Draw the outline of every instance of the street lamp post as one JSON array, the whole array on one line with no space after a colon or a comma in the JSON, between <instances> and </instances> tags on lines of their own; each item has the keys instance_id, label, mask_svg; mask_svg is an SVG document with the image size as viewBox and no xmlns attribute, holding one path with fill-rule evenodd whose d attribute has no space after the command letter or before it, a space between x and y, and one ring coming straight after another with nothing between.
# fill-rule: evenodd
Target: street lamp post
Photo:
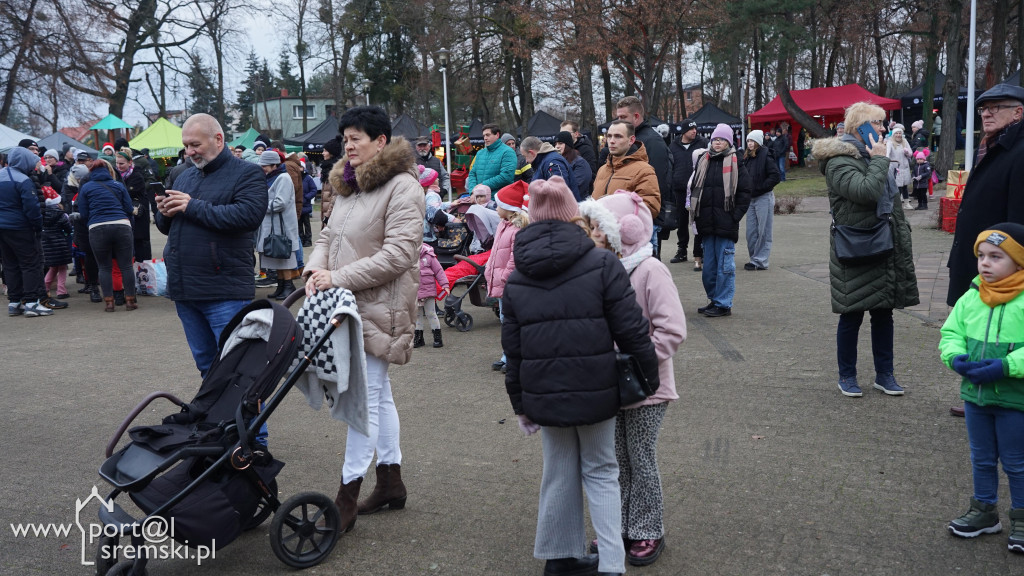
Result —
<instances>
[{"instance_id":1,"label":"street lamp post","mask_svg":"<svg viewBox=\"0 0 1024 576\"><path fill-rule=\"evenodd\" d=\"M449 122L448 97L446 75L446 70L450 60L450 50L443 48L436 52L442 75L443 85L443 99L445 127L445 148L446 168L450 176L451 173L450 125ZM452 202L452 195L451 186L449 186L448 197L448 202Z\"/></svg>"},{"instance_id":2,"label":"street lamp post","mask_svg":"<svg viewBox=\"0 0 1024 576\"><path fill-rule=\"evenodd\" d=\"M366 81L363 85L363 90L365 97L366 101L366 105L369 106L370 104L370 97L371 85L369 81Z\"/></svg>"},{"instance_id":3,"label":"street lamp post","mask_svg":"<svg viewBox=\"0 0 1024 576\"><path fill-rule=\"evenodd\" d=\"M746 69L740 69L740 80L739 84L740 90L740 108L741 130L741 146L745 147L746 120L745 107L745 92L744 85L746 73Z\"/></svg>"}]
</instances>

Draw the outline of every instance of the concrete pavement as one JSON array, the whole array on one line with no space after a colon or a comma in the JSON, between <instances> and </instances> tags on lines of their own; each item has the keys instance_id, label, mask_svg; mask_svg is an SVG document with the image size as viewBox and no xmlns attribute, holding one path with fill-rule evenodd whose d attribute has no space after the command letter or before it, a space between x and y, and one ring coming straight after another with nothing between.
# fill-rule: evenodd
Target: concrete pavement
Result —
<instances>
[{"instance_id":1,"label":"concrete pavement","mask_svg":"<svg viewBox=\"0 0 1024 576\"><path fill-rule=\"evenodd\" d=\"M895 314L897 379L908 390L905 397L889 397L868 388L859 400L841 396L836 385L834 337L837 318L830 310L827 282L828 216L824 199L806 199L795 214L776 217L771 270L742 271L746 247L739 243L736 300L732 317L707 319L694 312L707 301L691 263L670 265L687 314L689 336L674 360L680 400L669 407L658 448L666 505L666 551L653 567L628 569L631 574L670 575L1020 574L1024 558L1006 552L1005 533L966 541L948 536L944 524L964 511L972 488L964 421L947 416L948 407L957 401L958 379L937 360L938 327L945 315L944 262L952 237L934 228L934 214L910 213L923 305ZM500 374L489 369L500 353L498 322L489 310L468 306L476 322L471 333L444 330L445 348L418 348L409 365L392 367L391 378L402 422L403 474L410 492L406 510L361 517L323 565L305 571L310 574L412 575L540 575L544 564L532 558L541 463L541 439L522 436L515 424ZM144 297L137 312L108 314L76 293L69 309L48 318L0 318L0 391L6 411L0 425L3 444L0 574L91 574L80 562L78 532L65 537L15 537L8 524L73 522L76 499L85 499L94 484L106 490L96 472L109 436L129 410L149 392L162 388L190 398L200 384L171 301ZM296 392L270 420L271 450L287 464L278 479L283 497L315 489L334 498L346 431L325 413L313 413ZM222 549L201 567L183 559L152 562L148 574L291 574L271 552L265 525ZM867 328L862 330L860 361L862 382L872 377ZM165 403L143 414L152 423L174 409ZM1002 480L1002 516L1010 503ZM82 517L95 519L95 504Z\"/></svg>"}]
</instances>

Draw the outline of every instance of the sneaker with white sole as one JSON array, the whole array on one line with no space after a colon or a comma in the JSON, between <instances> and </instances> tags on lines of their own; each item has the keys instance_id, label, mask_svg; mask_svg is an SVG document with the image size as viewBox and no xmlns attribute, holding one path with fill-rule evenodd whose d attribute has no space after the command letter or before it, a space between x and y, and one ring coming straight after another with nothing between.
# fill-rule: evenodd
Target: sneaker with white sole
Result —
<instances>
[{"instance_id":1,"label":"sneaker with white sole","mask_svg":"<svg viewBox=\"0 0 1024 576\"><path fill-rule=\"evenodd\" d=\"M981 502L971 497L969 510L960 517L950 522L947 528L951 534L964 538L973 538L983 534L992 534L1001 532L1002 528L996 505Z\"/></svg>"},{"instance_id":2,"label":"sneaker with white sole","mask_svg":"<svg viewBox=\"0 0 1024 576\"><path fill-rule=\"evenodd\" d=\"M849 397L862 397L863 393L858 384L856 377L852 376L853 377L840 377L838 385L843 395Z\"/></svg>"},{"instance_id":3,"label":"sneaker with white sole","mask_svg":"<svg viewBox=\"0 0 1024 576\"><path fill-rule=\"evenodd\" d=\"M19 302L11 302L8 306L8 313L11 317L23 315L24 313L24 307L23 303Z\"/></svg>"},{"instance_id":4,"label":"sneaker with white sole","mask_svg":"<svg viewBox=\"0 0 1024 576\"><path fill-rule=\"evenodd\" d=\"M53 310L49 309L37 300L34 302L25 303L23 308L24 310L24 316L28 317L45 316L49 316L53 314Z\"/></svg>"},{"instance_id":5,"label":"sneaker with white sole","mask_svg":"<svg viewBox=\"0 0 1024 576\"><path fill-rule=\"evenodd\" d=\"M1012 552L1024 553L1024 508L1019 508L1009 510L1009 516L1011 524L1010 528L1010 532L1008 540L1008 550Z\"/></svg>"},{"instance_id":6,"label":"sneaker with white sole","mask_svg":"<svg viewBox=\"0 0 1024 576\"><path fill-rule=\"evenodd\" d=\"M873 388L879 390L888 395L895 396L904 395L904 389L897 384L893 374L891 373L887 373L885 374L877 374L876 379L873 385Z\"/></svg>"}]
</instances>

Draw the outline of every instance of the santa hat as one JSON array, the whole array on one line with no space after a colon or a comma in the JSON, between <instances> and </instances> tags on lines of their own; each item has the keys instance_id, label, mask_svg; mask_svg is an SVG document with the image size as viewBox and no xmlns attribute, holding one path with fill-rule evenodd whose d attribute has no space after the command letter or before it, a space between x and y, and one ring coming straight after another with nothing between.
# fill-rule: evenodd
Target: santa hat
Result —
<instances>
[{"instance_id":1,"label":"santa hat","mask_svg":"<svg viewBox=\"0 0 1024 576\"><path fill-rule=\"evenodd\" d=\"M596 226L604 233L611 248L617 253L622 253L622 248L620 226L619 222L615 215L606 207L596 200L592 199L587 199L579 204L579 214L589 221L592 227Z\"/></svg>"},{"instance_id":2,"label":"santa hat","mask_svg":"<svg viewBox=\"0 0 1024 576\"><path fill-rule=\"evenodd\" d=\"M422 165L418 165L417 167L419 174L419 182L422 187L427 188L436 182L438 178L438 172L431 168L426 167Z\"/></svg>"},{"instance_id":3,"label":"santa hat","mask_svg":"<svg viewBox=\"0 0 1024 576\"><path fill-rule=\"evenodd\" d=\"M61 202L61 198L58 192L53 188L49 186L42 186L42 190L45 200L46 206L55 206Z\"/></svg>"},{"instance_id":4,"label":"santa hat","mask_svg":"<svg viewBox=\"0 0 1024 576\"><path fill-rule=\"evenodd\" d=\"M547 180L535 180L529 186L530 210L531 219L535 222L546 220L556 220L568 222L579 215L578 204L564 180L558 176L554 176Z\"/></svg>"},{"instance_id":5,"label":"santa hat","mask_svg":"<svg viewBox=\"0 0 1024 576\"><path fill-rule=\"evenodd\" d=\"M114 151L114 147L112 143L108 142L105 142L101 148L101 151L106 152L108 148L110 149L112 154Z\"/></svg>"},{"instance_id":6,"label":"santa hat","mask_svg":"<svg viewBox=\"0 0 1024 576\"><path fill-rule=\"evenodd\" d=\"M614 194L599 198L598 203L609 210L618 220L622 246L621 255L629 256L650 242L653 232L653 220L650 212L639 195L632 191L616 190Z\"/></svg>"},{"instance_id":7,"label":"santa hat","mask_svg":"<svg viewBox=\"0 0 1024 576\"><path fill-rule=\"evenodd\" d=\"M530 194L528 185L523 181L519 180L501 189L495 194L495 199L497 206L506 210L514 212L529 211Z\"/></svg>"}]
</instances>

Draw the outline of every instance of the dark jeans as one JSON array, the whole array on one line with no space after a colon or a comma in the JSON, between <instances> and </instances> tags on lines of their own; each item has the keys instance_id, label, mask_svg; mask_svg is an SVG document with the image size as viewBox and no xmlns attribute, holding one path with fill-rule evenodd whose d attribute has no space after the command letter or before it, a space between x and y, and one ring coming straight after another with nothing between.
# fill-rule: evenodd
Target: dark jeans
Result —
<instances>
[{"instance_id":1,"label":"dark jeans","mask_svg":"<svg viewBox=\"0 0 1024 576\"><path fill-rule=\"evenodd\" d=\"M703 237L698 233L694 235L693 242L693 254L694 258L703 258L704 254L703 245Z\"/></svg>"},{"instance_id":2,"label":"dark jeans","mask_svg":"<svg viewBox=\"0 0 1024 576\"><path fill-rule=\"evenodd\" d=\"M870 311L871 321L871 341L875 372L879 374L893 373L894 326L892 309L874 309ZM839 374L841 378L856 377L858 334L864 315L863 311L840 314L837 331L837 355Z\"/></svg>"},{"instance_id":3,"label":"dark jeans","mask_svg":"<svg viewBox=\"0 0 1024 576\"><path fill-rule=\"evenodd\" d=\"M131 225L115 224L108 224L95 227L89 230L89 236L90 244L98 265L99 273L99 283L103 297L113 297L113 286L112 265L115 260L124 277L130 280L123 283L125 295L134 297L136 293L135 282L131 281L133 266L132 262L134 241Z\"/></svg>"},{"instance_id":4,"label":"dark jeans","mask_svg":"<svg viewBox=\"0 0 1024 576\"><path fill-rule=\"evenodd\" d=\"M299 236L301 240L311 241L312 237L311 218L311 214L301 214L299 218Z\"/></svg>"},{"instance_id":5,"label":"dark jeans","mask_svg":"<svg viewBox=\"0 0 1024 576\"><path fill-rule=\"evenodd\" d=\"M687 253L690 237L688 220L687 222L681 222L677 230L677 239L678 253L685 256ZM680 216L681 218L686 219L688 218L688 213L684 211Z\"/></svg>"},{"instance_id":6,"label":"dark jeans","mask_svg":"<svg viewBox=\"0 0 1024 576\"><path fill-rule=\"evenodd\" d=\"M10 303L25 300L33 301L46 296L43 278L43 264L40 240L35 231L28 229L0 229L0 255L3 261L4 275L8 288L8 296Z\"/></svg>"}]
</instances>

